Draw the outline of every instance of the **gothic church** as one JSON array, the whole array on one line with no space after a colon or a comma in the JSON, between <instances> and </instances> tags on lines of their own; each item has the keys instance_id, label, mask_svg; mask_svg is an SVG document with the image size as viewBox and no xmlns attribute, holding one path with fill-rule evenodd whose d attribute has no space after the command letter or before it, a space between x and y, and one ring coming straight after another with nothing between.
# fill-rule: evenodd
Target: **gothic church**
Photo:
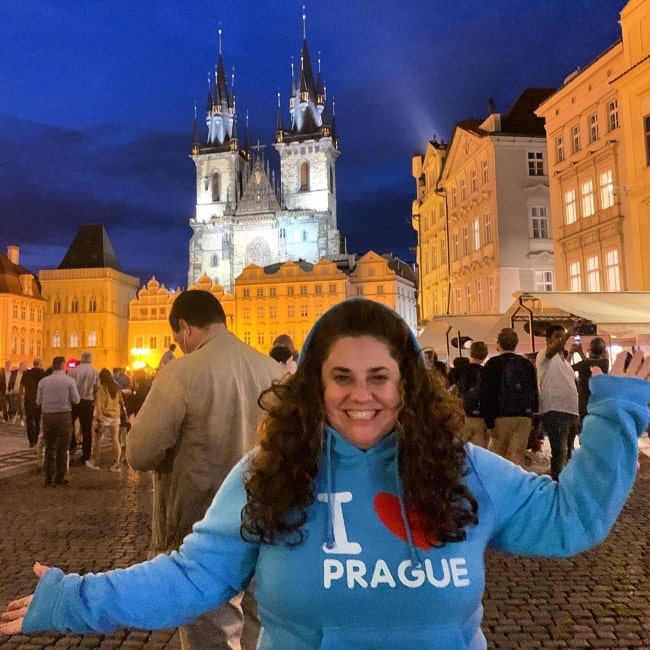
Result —
<instances>
[{"instance_id":1,"label":"gothic church","mask_svg":"<svg viewBox=\"0 0 650 650\"><path fill-rule=\"evenodd\" d=\"M190 239L188 285L195 284L204 274L228 292L234 292L234 281L248 264L255 264L262 267L290 260L313 262L345 252L345 242L337 227L335 166L339 151L333 111L329 110L319 64L315 79L308 49L303 17L303 37L298 74L294 74L293 64L289 104L290 125L285 129L279 92L274 147L280 158L280 179L276 177L263 153L263 147L250 147L247 130L242 143L239 138L234 82L228 83L220 44L213 86L208 88L205 138L201 138L196 117L191 156L196 166L196 214L189 222L194 234Z\"/></svg>"}]
</instances>

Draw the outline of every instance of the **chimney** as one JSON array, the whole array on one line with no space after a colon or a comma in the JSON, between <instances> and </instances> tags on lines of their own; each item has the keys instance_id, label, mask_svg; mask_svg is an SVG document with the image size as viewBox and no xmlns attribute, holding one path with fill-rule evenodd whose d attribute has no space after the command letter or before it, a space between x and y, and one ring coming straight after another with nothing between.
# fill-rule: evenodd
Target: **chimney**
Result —
<instances>
[{"instance_id":1,"label":"chimney","mask_svg":"<svg viewBox=\"0 0 650 650\"><path fill-rule=\"evenodd\" d=\"M7 248L7 256L10 261L14 264L19 265L19 259L20 247L13 245L9 245Z\"/></svg>"}]
</instances>

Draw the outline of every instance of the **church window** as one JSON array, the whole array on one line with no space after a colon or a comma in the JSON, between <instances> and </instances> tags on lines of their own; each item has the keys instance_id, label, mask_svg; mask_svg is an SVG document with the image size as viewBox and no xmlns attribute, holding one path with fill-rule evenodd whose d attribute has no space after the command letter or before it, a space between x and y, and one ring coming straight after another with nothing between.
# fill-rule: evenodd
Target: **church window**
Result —
<instances>
[{"instance_id":1,"label":"church window","mask_svg":"<svg viewBox=\"0 0 650 650\"><path fill-rule=\"evenodd\" d=\"M215 172L212 177L212 202L220 202L220 174L217 172Z\"/></svg>"},{"instance_id":2,"label":"church window","mask_svg":"<svg viewBox=\"0 0 650 650\"><path fill-rule=\"evenodd\" d=\"M71 302L71 312L74 313L78 313L79 311L79 302L78 298L74 297ZM77 346L72 346L75 347Z\"/></svg>"},{"instance_id":3,"label":"church window","mask_svg":"<svg viewBox=\"0 0 650 650\"><path fill-rule=\"evenodd\" d=\"M299 191L304 192L309 190L309 162L302 162L300 165L300 184Z\"/></svg>"},{"instance_id":4,"label":"church window","mask_svg":"<svg viewBox=\"0 0 650 650\"><path fill-rule=\"evenodd\" d=\"M78 335L76 331L71 332L70 341L70 347L73 348L78 348L79 346L79 339Z\"/></svg>"},{"instance_id":5,"label":"church window","mask_svg":"<svg viewBox=\"0 0 650 650\"><path fill-rule=\"evenodd\" d=\"M52 342L52 347L55 348L60 348L61 346L61 335L59 331L58 330L54 332Z\"/></svg>"},{"instance_id":6,"label":"church window","mask_svg":"<svg viewBox=\"0 0 650 650\"><path fill-rule=\"evenodd\" d=\"M293 318L295 315L295 306L293 305L288 305L287 310L287 315L289 318Z\"/></svg>"},{"instance_id":7,"label":"church window","mask_svg":"<svg viewBox=\"0 0 650 650\"><path fill-rule=\"evenodd\" d=\"M91 330L88 336L88 347L96 347L97 343L97 335L95 331L96 330Z\"/></svg>"},{"instance_id":8,"label":"church window","mask_svg":"<svg viewBox=\"0 0 650 650\"><path fill-rule=\"evenodd\" d=\"M217 267L219 264L219 260L218 255L214 254L211 259L211 266L213 267Z\"/></svg>"},{"instance_id":9,"label":"church window","mask_svg":"<svg viewBox=\"0 0 650 650\"><path fill-rule=\"evenodd\" d=\"M97 311L97 302L95 297L91 297L89 300L89 312L93 312L93 313Z\"/></svg>"}]
</instances>

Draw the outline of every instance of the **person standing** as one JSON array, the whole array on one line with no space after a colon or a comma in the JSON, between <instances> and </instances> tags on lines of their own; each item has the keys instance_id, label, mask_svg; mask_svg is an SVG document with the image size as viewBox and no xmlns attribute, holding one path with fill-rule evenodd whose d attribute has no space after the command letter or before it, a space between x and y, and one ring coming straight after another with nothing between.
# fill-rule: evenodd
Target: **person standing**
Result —
<instances>
[{"instance_id":1,"label":"person standing","mask_svg":"<svg viewBox=\"0 0 650 650\"><path fill-rule=\"evenodd\" d=\"M45 377L45 371L42 366L42 360L39 358L35 358L31 369L27 370L23 377L22 383L23 389L25 414L27 434L30 448L36 447L40 433L40 426L41 410L36 400L38 383Z\"/></svg>"},{"instance_id":2,"label":"person standing","mask_svg":"<svg viewBox=\"0 0 650 650\"><path fill-rule=\"evenodd\" d=\"M565 345L570 335L562 325L550 325L546 330L546 348L543 353L538 354L536 361L540 398L539 412L541 424L548 438L551 448L551 478L557 480L569 457L569 438L572 444L579 427L578 393L574 371L565 355Z\"/></svg>"},{"instance_id":3,"label":"person standing","mask_svg":"<svg viewBox=\"0 0 650 650\"><path fill-rule=\"evenodd\" d=\"M277 362L249 347L227 330L225 310L213 294L202 290L183 291L175 300L170 311L169 320L175 340L185 355L164 367L159 371L127 437L127 461L132 468L143 471L155 470L151 553L168 553L177 548L196 522L202 519L218 489L230 470L255 443L257 422L261 412L257 402L260 394L284 374ZM219 609L207 613L179 629L183 650L221 649L239 648L243 619L241 593ZM252 636L249 647L254 649L258 631L251 633L245 628L244 635ZM247 596L243 606L249 605Z\"/></svg>"},{"instance_id":4,"label":"person standing","mask_svg":"<svg viewBox=\"0 0 650 650\"><path fill-rule=\"evenodd\" d=\"M86 466L92 469L99 470L100 445L103 436L107 435L111 438L115 456L111 471L119 472L121 467L120 412L122 401L121 392L111 373L106 367L99 372L99 387L96 392L94 406L93 441L91 458L86 462Z\"/></svg>"},{"instance_id":5,"label":"person standing","mask_svg":"<svg viewBox=\"0 0 650 650\"><path fill-rule=\"evenodd\" d=\"M455 385L456 391L463 403L463 409L465 413L465 422L460 436L462 440L487 448L489 440L485 420L481 417L480 400L480 393L485 360L488 355L488 346L482 341L473 341L470 347L470 362L464 370Z\"/></svg>"},{"instance_id":6,"label":"person standing","mask_svg":"<svg viewBox=\"0 0 650 650\"><path fill-rule=\"evenodd\" d=\"M163 367L176 358L174 353L176 348L176 344L172 343L169 347L167 351L162 356L159 364L159 368Z\"/></svg>"},{"instance_id":7,"label":"person standing","mask_svg":"<svg viewBox=\"0 0 650 650\"><path fill-rule=\"evenodd\" d=\"M13 424L19 424L24 427L25 423L24 394L23 380L24 375L27 371L27 365L23 360L16 371L13 380L13 386L10 394L10 398L12 402L14 415L13 420Z\"/></svg>"},{"instance_id":8,"label":"person standing","mask_svg":"<svg viewBox=\"0 0 650 650\"><path fill-rule=\"evenodd\" d=\"M51 375L43 378L38 384L36 402L41 407L43 431L45 443L45 486L64 485L68 483L65 477L67 469L67 458L72 432L72 423L71 414L73 405L78 404L81 399L75 381L65 373L65 357L58 356L53 359L52 367L53 371Z\"/></svg>"},{"instance_id":9,"label":"person standing","mask_svg":"<svg viewBox=\"0 0 650 650\"><path fill-rule=\"evenodd\" d=\"M80 398L79 405L73 410L73 422L78 419L80 432L82 440L82 453L80 461L83 465L89 460L92 452L92 428L95 392L98 387L99 380L97 371L92 366L93 354L86 351L81 354L80 363L69 373L76 383ZM76 448L76 440L72 439L70 451L72 455Z\"/></svg>"},{"instance_id":10,"label":"person standing","mask_svg":"<svg viewBox=\"0 0 650 650\"><path fill-rule=\"evenodd\" d=\"M570 350L571 354L576 353L580 356L581 360L571 365L573 369L578 375L578 409L581 422L587 414L587 405L590 393L589 388L589 381L592 375L592 367L598 367L604 373L609 372L609 360L606 355L607 351L607 347L605 341L599 337L592 338L589 344L589 355L585 356L581 342L577 341L574 335L574 343Z\"/></svg>"},{"instance_id":11,"label":"person standing","mask_svg":"<svg viewBox=\"0 0 650 650\"><path fill-rule=\"evenodd\" d=\"M13 384L15 380L15 371L12 371L12 365L10 360L7 360L4 365L4 369L0 376L0 399L2 399L2 406L3 418L6 423L13 417L11 399L10 395L13 388Z\"/></svg>"},{"instance_id":12,"label":"person standing","mask_svg":"<svg viewBox=\"0 0 650 650\"><path fill-rule=\"evenodd\" d=\"M490 449L505 458L509 458L522 467L526 466L525 456L532 425L532 417L537 411L539 399L535 369L527 359L515 353L519 337L513 328L503 328L497 336L497 348L500 354L488 360L484 368L481 385L480 406L481 415L485 421L490 439Z\"/></svg>"}]
</instances>

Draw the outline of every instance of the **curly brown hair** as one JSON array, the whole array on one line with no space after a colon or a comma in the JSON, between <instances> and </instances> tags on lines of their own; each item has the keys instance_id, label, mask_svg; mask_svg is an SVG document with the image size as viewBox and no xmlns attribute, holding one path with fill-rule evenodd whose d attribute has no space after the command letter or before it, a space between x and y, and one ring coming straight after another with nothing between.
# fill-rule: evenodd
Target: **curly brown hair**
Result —
<instances>
[{"instance_id":1,"label":"curly brown hair","mask_svg":"<svg viewBox=\"0 0 650 650\"><path fill-rule=\"evenodd\" d=\"M457 399L447 392L442 377L428 369L417 344L406 323L392 310L372 300L356 299L343 302L329 310L316 324L303 348L303 356L295 374L284 381L273 385L260 396L260 406L265 412L261 422L259 449L250 459L245 479L248 501L243 509L241 533L244 538L270 544L281 542L288 545L301 544L308 509L314 502L314 485L323 451L325 415L324 390L321 375L322 366L335 342L342 337L371 336L385 343L400 369L403 401L396 425L399 448L399 472L403 485L405 503L419 513L427 540L432 544L459 541L466 538L465 526L477 523L477 502L461 480L465 473L466 449L457 436L463 422L462 410Z\"/></svg>"}]
</instances>

